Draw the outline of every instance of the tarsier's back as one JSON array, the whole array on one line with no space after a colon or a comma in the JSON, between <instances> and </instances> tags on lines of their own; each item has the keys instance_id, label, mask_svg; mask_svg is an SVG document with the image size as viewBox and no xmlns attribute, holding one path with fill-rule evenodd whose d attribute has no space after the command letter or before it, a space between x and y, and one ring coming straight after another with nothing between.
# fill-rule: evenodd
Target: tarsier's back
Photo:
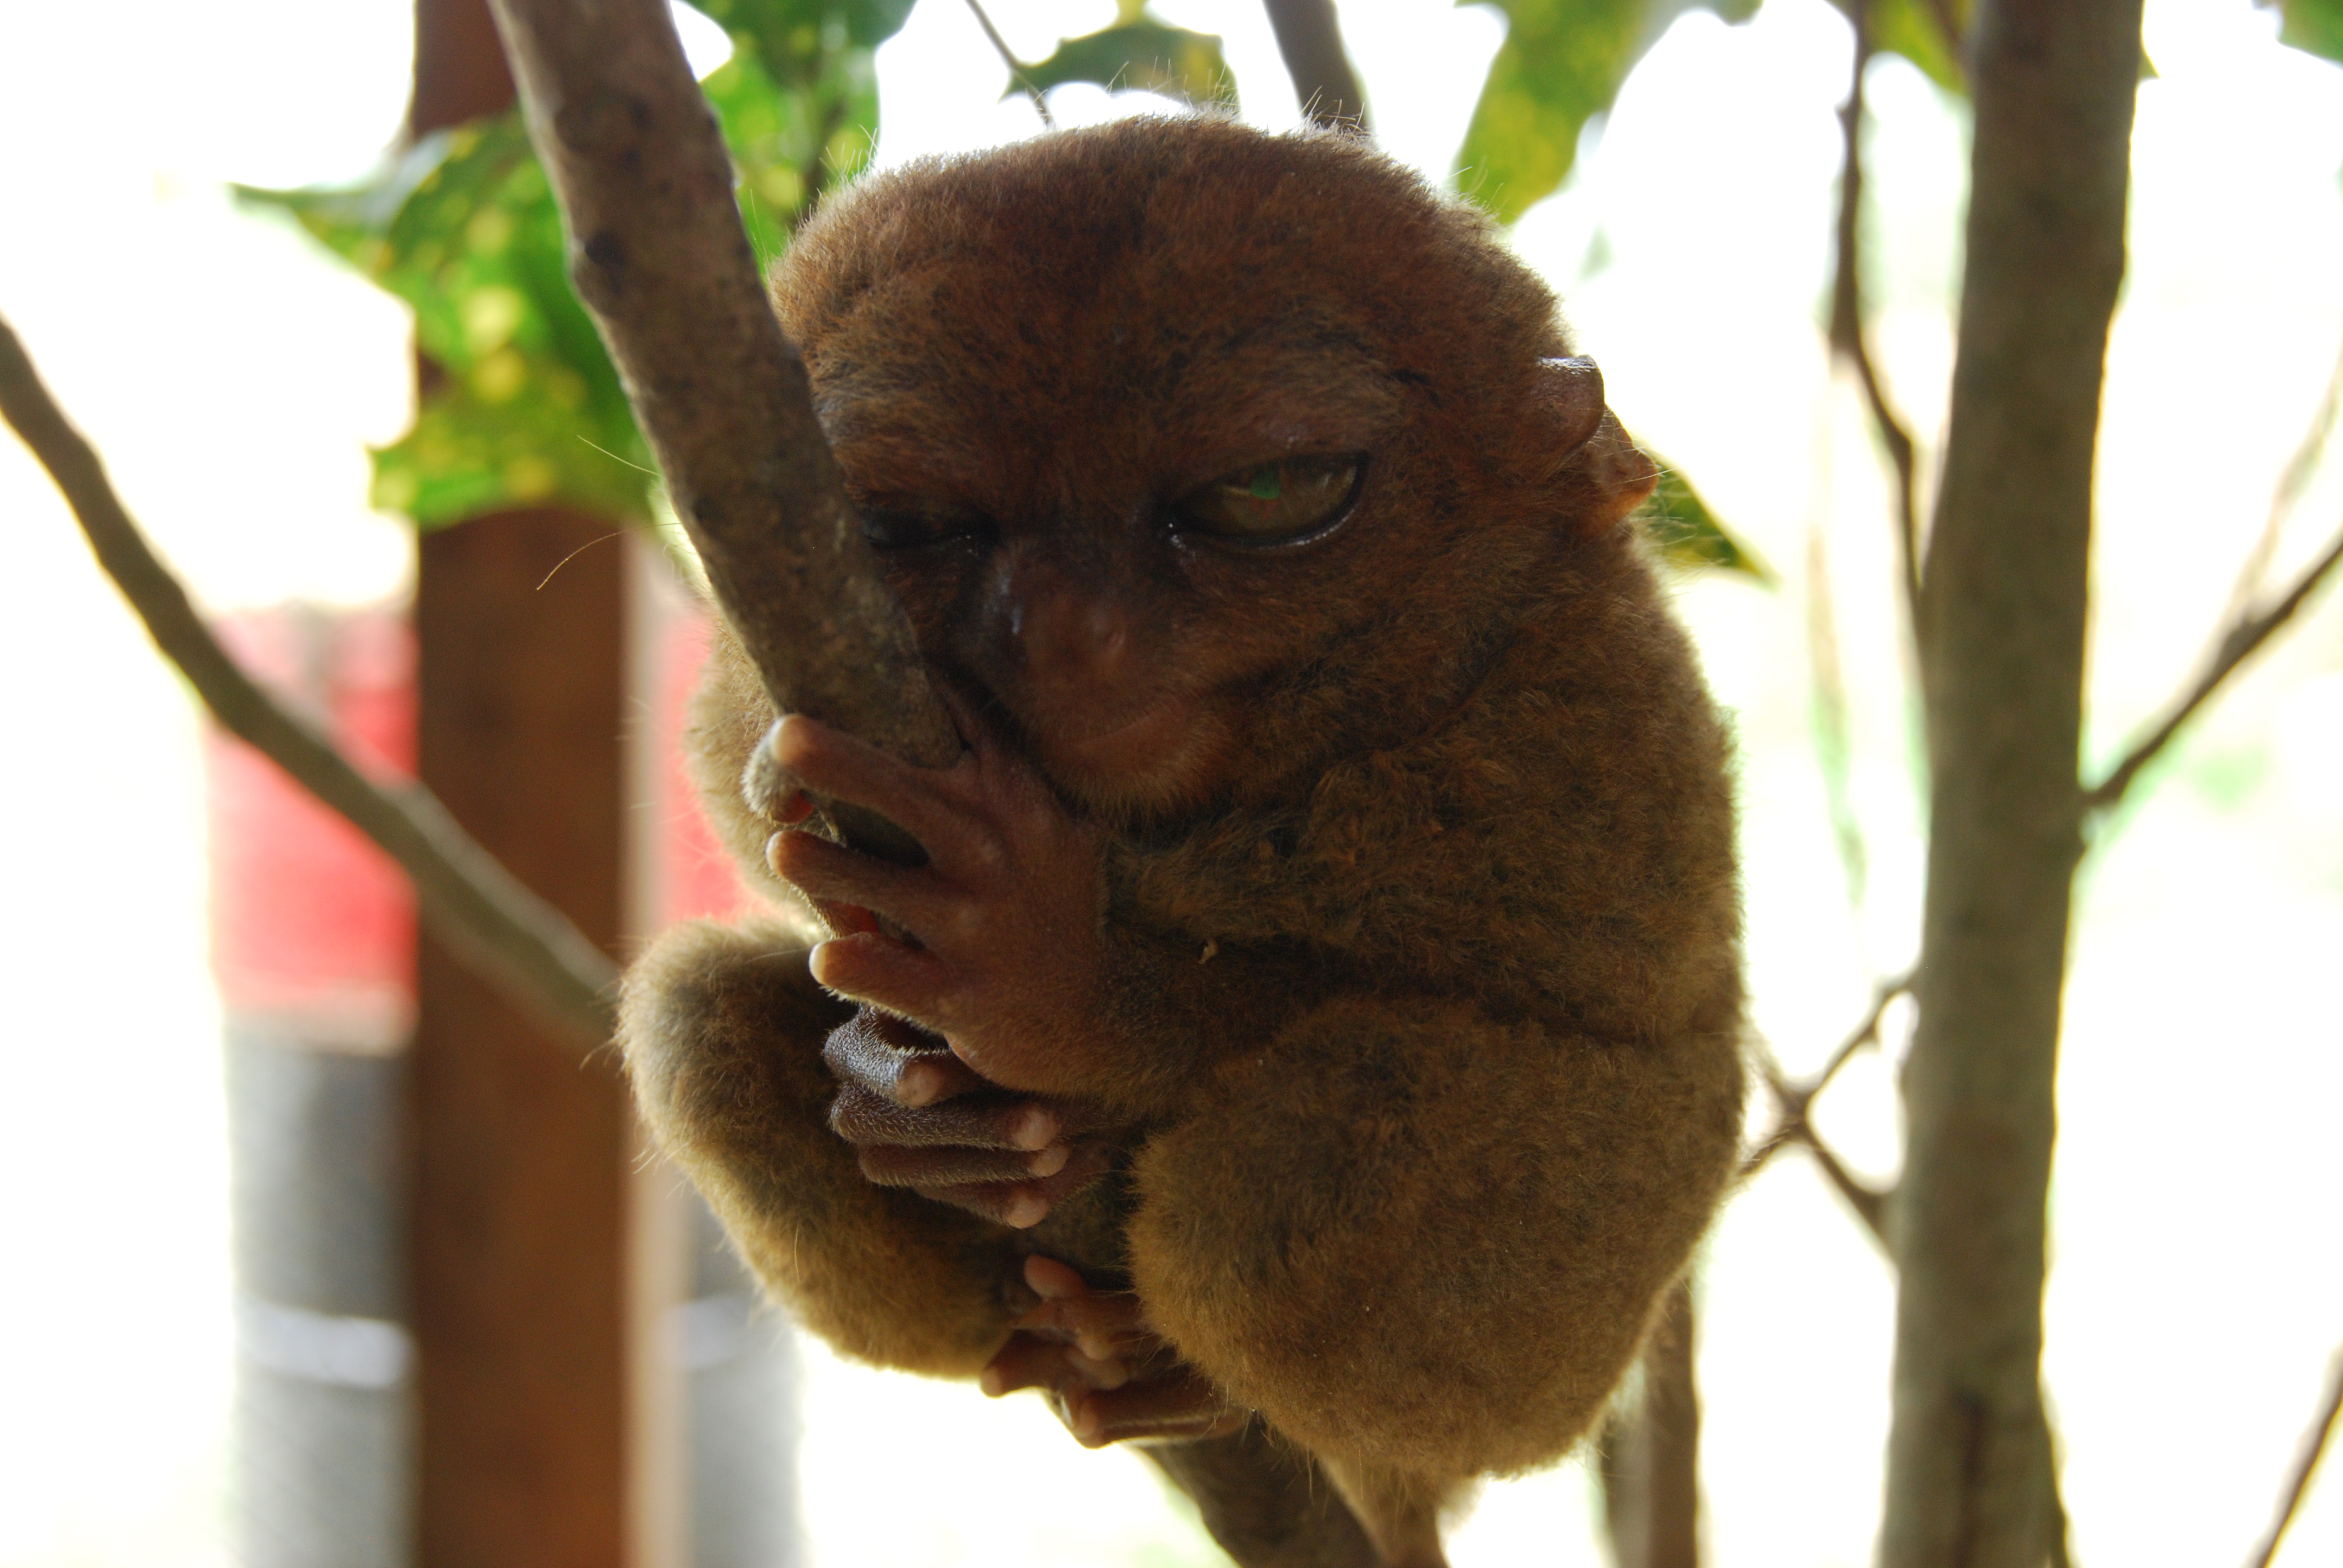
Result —
<instances>
[{"instance_id":1,"label":"tarsier's back","mask_svg":"<svg viewBox=\"0 0 2343 1568\"><path fill-rule=\"evenodd\" d=\"M1477 217L1357 142L1193 119L1130 122L879 176L835 199L797 240L776 293L880 560L974 749L956 774L907 779L802 719L782 729L737 653L721 648L698 704L693 763L719 830L768 892L813 897L836 937L808 965L774 926L671 934L631 976L624 1040L648 1114L784 1305L855 1355L950 1376L1041 1366L1084 1439L1141 1434L1242 1563L1437 1563L1436 1513L1470 1478L1558 1458L1598 1416L1734 1170L1740 1112L1738 919L1725 739L1628 524L1654 474L1602 406L1599 376L1570 354L1550 296ZM856 796L920 834L930 869L882 873L786 824L803 809L738 784L760 743L814 791ZM1068 1329L1092 1311L1124 1326L1116 1356Z\"/></svg>"}]
</instances>

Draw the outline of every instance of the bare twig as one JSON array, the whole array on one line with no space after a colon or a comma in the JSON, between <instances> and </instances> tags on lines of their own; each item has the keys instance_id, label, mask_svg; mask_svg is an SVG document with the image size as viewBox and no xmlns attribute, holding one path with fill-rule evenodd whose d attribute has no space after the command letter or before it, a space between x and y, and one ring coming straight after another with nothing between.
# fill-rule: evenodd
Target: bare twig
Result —
<instances>
[{"instance_id":1,"label":"bare twig","mask_svg":"<svg viewBox=\"0 0 2343 1568\"><path fill-rule=\"evenodd\" d=\"M1808 528L1806 570L1806 632L1815 704L1815 747L1825 786L1827 804L1851 909L1861 908L1867 879L1867 849L1852 797L1850 704L1844 673L1825 533L1817 518Z\"/></svg>"},{"instance_id":2,"label":"bare twig","mask_svg":"<svg viewBox=\"0 0 2343 1568\"><path fill-rule=\"evenodd\" d=\"M1883 1251L1892 1248L1887 1229L1887 1212L1893 1191L1876 1190L1859 1181L1846 1169L1834 1151L1802 1122L1798 1141L1808 1150L1826 1178Z\"/></svg>"},{"instance_id":3,"label":"bare twig","mask_svg":"<svg viewBox=\"0 0 2343 1568\"><path fill-rule=\"evenodd\" d=\"M0 411L65 494L101 565L136 612L160 651L185 675L222 726L260 751L391 856L411 878L425 921L438 939L532 1016L590 1048L608 1040L616 966L558 911L524 886L472 839L428 791L413 782L369 780L318 734L283 709L243 672L205 626L180 584L151 549L110 483L99 457L57 407L12 329L0 319Z\"/></svg>"},{"instance_id":4,"label":"bare twig","mask_svg":"<svg viewBox=\"0 0 2343 1568\"><path fill-rule=\"evenodd\" d=\"M1830 337L1832 347L1855 370L1881 441L1896 471L1897 538L1905 602L1916 637L1921 607L1916 447L1909 431L1887 400L1868 347L1865 329L1861 279L1860 220L1865 178L1860 140L1865 114L1865 71L1873 54L1868 0L1848 0L1847 7L1855 35L1849 93L1840 111L1843 146Z\"/></svg>"},{"instance_id":5,"label":"bare twig","mask_svg":"<svg viewBox=\"0 0 2343 1568\"><path fill-rule=\"evenodd\" d=\"M2237 619L2227 628L2192 688L2179 699L2158 724L2131 748L2107 776L2084 795L2086 811L2102 813L2118 803L2144 769L2239 667L2288 622L2343 561L2343 531L2339 533L2278 599L2261 611Z\"/></svg>"},{"instance_id":6,"label":"bare twig","mask_svg":"<svg viewBox=\"0 0 2343 1568\"><path fill-rule=\"evenodd\" d=\"M1741 1173L1744 1180L1756 1173L1782 1149L1795 1144L1808 1148L1827 1178L1877 1241L1885 1245L1885 1216L1892 1191L1873 1189L1855 1177L1815 1131L1811 1122L1811 1106L1859 1049L1876 1043L1887 1007L1911 990L1915 974L1908 972L1879 983L1870 1008L1816 1073L1805 1081L1790 1081L1768 1050L1760 1070L1778 1109L1775 1125L1745 1159Z\"/></svg>"},{"instance_id":7,"label":"bare twig","mask_svg":"<svg viewBox=\"0 0 2343 1568\"><path fill-rule=\"evenodd\" d=\"M1017 57L1000 33L980 0L967 0L967 5L993 48L1010 70L1012 83L1027 95L1045 127L1053 128L1055 124L1042 90L1031 80L1027 65Z\"/></svg>"},{"instance_id":8,"label":"bare twig","mask_svg":"<svg viewBox=\"0 0 2343 1568\"><path fill-rule=\"evenodd\" d=\"M2295 508L2315 474L2343 406L2343 349L2339 351L2318 409L2275 485L2263 530L2242 566L2222 619L2225 625L2242 618L2256 598Z\"/></svg>"},{"instance_id":9,"label":"bare twig","mask_svg":"<svg viewBox=\"0 0 2343 1568\"><path fill-rule=\"evenodd\" d=\"M2252 1562L2251 1568L2270 1568L2286 1533L2298 1512L2316 1471L2343 1413L2343 1352L2334 1359L2328 1392L2319 1417L2306 1437L2287 1493L2272 1525Z\"/></svg>"},{"instance_id":10,"label":"bare twig","mask_svg":"<svg viewBox=\"0 0 2343 1568\"><path fill-rule=\"evenodd\" d=\"M928 683L906 619L884 586L815 414L805 367L775 320L731 196L731 167L713 116L688 65L664 0L491 0L519 89L527 125L562 209L574 285L601 330L719 604L756 662L777 708L810 714L924 766L948 766L961 750L956 730ZM868 813L831 811L854 842L901 859L920 853L901 830Z\"/></svg>"},{"instance_id":11,"label":"bare twig","mask_svg":"<svg viewBox=\"0 0 2343 1568\"><path fill-rule=\"evenodd\" d=\"M1304 116L1319 127L1365 132L1369 129L1364 95L1342 42L1332 0L1264 0L1264 7Z\"/></svg>"}]
</instances>

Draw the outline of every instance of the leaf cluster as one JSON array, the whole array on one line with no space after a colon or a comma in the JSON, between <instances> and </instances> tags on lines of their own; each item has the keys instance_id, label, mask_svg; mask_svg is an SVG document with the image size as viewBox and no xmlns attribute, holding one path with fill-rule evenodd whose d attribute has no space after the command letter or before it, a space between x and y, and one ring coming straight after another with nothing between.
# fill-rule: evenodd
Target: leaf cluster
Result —
<instances>
[{"instance_id":1,"label":"leaf cluster","mask_svg":"<svg viewBox=\"0 0 2343 1568\"><path fill-rule=\"evenodd\" d=\"M375 451L372 504L433 528L499 509L558 502L609 516L643 518L657 477L614 367L568 281L565 242L548 184L514 111L423 138L373 180L353 188L297 191L238 190L246 201L278 209L414 310L423 369L417 419L406 437ZM878 111L871 51L901 25L911 0L709 0L702 6L732 37L733 56L703 82L734 160L740 214L760 261L775 256L821 191L868 159Z\"/></svg>"}]
</instances>

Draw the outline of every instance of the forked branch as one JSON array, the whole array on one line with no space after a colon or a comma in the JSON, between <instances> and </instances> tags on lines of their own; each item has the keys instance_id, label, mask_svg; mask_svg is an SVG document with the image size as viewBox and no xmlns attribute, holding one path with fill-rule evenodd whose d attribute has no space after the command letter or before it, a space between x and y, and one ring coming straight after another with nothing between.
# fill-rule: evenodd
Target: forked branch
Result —
<instances>
[{"instance_id":1,"label":"forked branch","mask_svg":"<svg viewBox=\"0 0 2343 1568\"><path fill-rule=\"evenodd\" d=\"M68 502L101 565L139 617L160 651L183 673L223 727L260 751L387 852L407 872L417 891L423 919L434 935L534 1018L592 1050L609 1039L617 967L558 911L518 881L462 829L437 799L418 783L367 779L325 739L286 710L245 674L206 627L179 582L155 554L112 486L99 457L58 407L12 329L0 319L0 413L43 465Z\"/></svg>"},{"instance_id":2,"label":"forked branch","mask_svg":"<svg viewBox=\"0 0 2343 1568\"><path fill-rule=\"evenodd\" d=\"M1880 983L1868 1010L1815 1075L1804 1081L1791 1081L1767 1052L1761 1070L1776 1107L1775 1124L1745 1159L1742 1172L1744 1181L1760 1170L1782 1149L1795 1143L1807 1149L1827 1179L1883 1249L1886 1246L1887 1211L1894 1192L1875 1188L1856 1178L1815 1131L1811 1121L1811 1106L1858 1050L1876 1043L1887 1007L1911 990L1915 975L1909 972Z\"/></svg>"}]
</instances>

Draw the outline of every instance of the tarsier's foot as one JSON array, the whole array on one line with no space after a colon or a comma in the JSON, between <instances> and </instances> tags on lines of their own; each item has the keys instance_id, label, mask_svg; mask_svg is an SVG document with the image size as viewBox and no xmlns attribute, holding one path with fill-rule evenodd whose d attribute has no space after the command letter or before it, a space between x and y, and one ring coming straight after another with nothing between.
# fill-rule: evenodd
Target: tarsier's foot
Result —
<instances>
[{"instance_id":1,"label":"tarsier's foot","mask_svg":"<svg viewBox=\"0 0 2343 1568\"><path fill-rule=\"evenodd\" d=\"M1087 1107L1001 1091L977 1076L935 1037L905 1021L866 1007L828 1037L823 1058L842 1086L830 1111L831 1128L857 1149L861 1171L874 1184L903 1188L1021 1230L1041 1222L1057 1204L1105 1172L1113 1158L1108 1143L1082 1136L1092 1131Z\"/></svg>"},{"instance_id":2,"label":"tarsier's foot","mask_svg":"<svg viewBox=\"0 0 2343 1568\"><path fill-rule=\"evenodd\" d=\"M1024 1282L1040 1301L1014 1323L1016 1332L982 1374L981 1386L993 1398L1031 1387L1049 1390L1068 1429L1088 1448L1133 1439L1196 1439L1226 1435L1243 1429L1250 1414L1229 1404L1213 1386L1144 1325L1142 1306L1133 1293L1093 1291L1073 1269L1054 1260L1034 1255L1024 1262Z\"/></svg>"}]
</instances>

